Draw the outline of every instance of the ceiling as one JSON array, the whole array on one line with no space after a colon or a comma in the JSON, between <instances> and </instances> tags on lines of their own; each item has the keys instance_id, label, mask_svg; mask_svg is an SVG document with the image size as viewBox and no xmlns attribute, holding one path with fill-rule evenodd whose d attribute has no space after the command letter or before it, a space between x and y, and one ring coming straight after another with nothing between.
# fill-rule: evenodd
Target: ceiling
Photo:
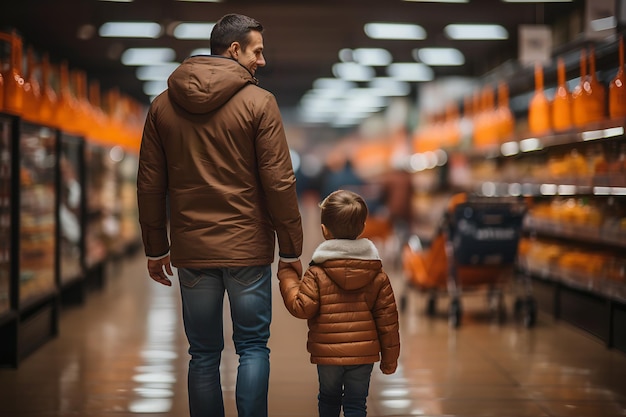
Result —
<instances>
[{"instance_id":1,"label":"ceiling","mask_svg":"<svg viewBox=\"0 0 626 417\"><path fill-rule=\"evenodd\" d=\"M265 27L264 35L266 66L256 73L261 86L273 92L282 108L294 107L305 92L311 88L314 80L321 77L332 77L331 66L338 61L338 51L344 48L379 47L389 49L395 62L414 62L411 52L414 48L427 46L456 47L464 53L466 61L461 67L435 67L435 77L442 77L450 75L479 76L517 55L517 30L521 24L561 24L584 9L584 0L575 0L570 3L523 4L505 3L500 0L472 0L466 4L447 4L390 0L319 0L315 1L287 0L224 0L220 3L204 3L169 0L135 0L131 3L91 0L20 0L2 3L0 14L0 25L3 29L16 28L23 38L25 45L32 45L37 52L48 52L53 63L67 60L70 67L85 70L90 79L98 79L103 90L118 87L123 92L147 104L150 100L142 91L142 82L136 78L136 67L124 67L120 62L120 54L128 47L166 46L176 49L178 61L182 61L194 48L208 47L208 41L178 40L166 34L157 39L100 38L96 30L106 21L157 21L165 27L176 21L215 21L224 14L234 12L248 15L260 21ZM510 38L506 41L451 41L444 36L443 29L449 23L499 23L508 30ZM363 27L367 22L393 22L416 23L424 27L428 35L424 41L372 40L365 35ZM78 39L77 34L82 31L84 39Z\"/></svg>"}]
</instances>

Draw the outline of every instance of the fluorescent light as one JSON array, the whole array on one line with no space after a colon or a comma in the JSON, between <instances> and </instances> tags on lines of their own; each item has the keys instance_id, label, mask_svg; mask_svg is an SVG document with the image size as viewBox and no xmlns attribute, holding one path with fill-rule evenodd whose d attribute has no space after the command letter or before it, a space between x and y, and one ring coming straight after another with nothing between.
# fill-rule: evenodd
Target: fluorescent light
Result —
<instances>
[{"instance_id":1,"label":"fluorescent light","mask_svg":"<svg viewBox=\"0 0 626 417\"><path fill-rule=\"evenodd\" d=\"M344 48L339 51L339 59L343 62L355 62L362 65L375 66L385 66L392 62L392 56L386 49L380 48L358 48L353 50L349 48Z\"/></svg>"},{"instance_id":2,"label":"fluorescent light","mask_svg":"<svg viewBox=\"0 0 626 417\"><path fill-rule=\"evenodd\" d=\"M317 78L313 83L313 88L317 90L323 90L346 91L357 86L355 83L343 79L335 78Z\"/></svg>"},{"instance_id":3,"label":"fluorescent light","mask_svg":"<svg viewBox=\"0 0 626 417\"><path fill-rule=\"evenodd\" d=\"M370 67L361 65L356 63L347 62L345 63L337 63L333 65L332 69L333 75L339 78L350 81L368 81L375 76L375 71Z\"/></svg>"},{"instance_id":4,"label":"fluorescent light","mask_svg":"<svg viewBox=\"0 0 626 417\"><path fill-rule=\"evenodd\" d=\"M417 40L422 40L426 38L426 31L421 26L414 24L379 23L367 23L364 27L364 31L370 38L377 39Z\"/></svg>"},{"instance_id":5,"label":"fluorescent light","mask_svg":"<svg viewBox=\"0 0 626 417\"><path fill-rule=\"evenodd\" d=\"M413 50L413 57L427 65L432 66L456 66L463 65L465 62L464 56L458 49L452 48L422 48Z\"/></svg>"},{"instance_id":6,"label":"fluorescent light","mask_svg":"<svg viewBox=\"0 0 626 417\"><path fill-rule=\"evenodd\" d=\"M494 24L450 24L445 27L444 31L449 38L457 40L497 40L508 39L508 32L503 26Z\"/></svg>"},{"instance_id":7,"label":"fluorescent light","mask_svg":"<svg viewBox=\"0 0 626 417\"><path fill-rule=\"evenodd\" d=\"M121 60L124 65L131 66L153 65L172 62L175 59L176 55L174 50L170 48L129 48L121 55Z\"/></svg>"},{"instance_id":8,"label":"fluorescent light","mask_svg":"<svg viewBox=\"0 0 626 417\"><path fill-rule=\"evenodd\" d=\"M385 49L381 48L358 48L353 51L353 57L356 62L362 65L377 66L385 66L391 63L393 59L389 51Z\"/></svg>"},{"instance_id":9,"label":"fluorescent light","mask_svg":"<svg viewBox=\"0 0 626 417\"><path fill-rule=\"evenodd\" d=\"M99 30L99 35L102 37L119 37L142 38L157 38L160 36L162 29L158 23L152 22L107 22L102 25Z\"/></svg>"},{"instance_id":10,"label":"fluorescent light","mask_svg":"<svg viewBox=\"0 0 626 417\"><path fill-rule=\"evenodd\" d=\"M376 77L369 82L369 88L374 90L377 94L385 96L407 96L411 91L410 86L406 81L402 81L394 78L386 77Z\"/></svg>"},{"instance_id":11,"label":"fluorescent light","mask_svg":"<svg viewBox=\"0 0 626 417\"><path fill-rule=\"evenodd\" d=\"M166 80L169 76L179 65L179 63L167 63L167 64L144 66L137 69L136 75L139 80L146 81L151 81Z\"/></svg>"},{"instance_id":12,"label":"fluorescent light","mask_svg":"<svg viewBox=\"0 0 626 417\"><path fill-rule=\"evenodd\" d=\"M162 80L158 81L149 81L143 84L143 91L146 95L151 96L156 96L164 91L168 88L166 80Z\"/></svg>"},{"instance_id":13,"label":"fluorescent light","mask_svg":"<svg viewBox=\"0 0 626 417\"><path fill-rule=\"evenodd\" d=\"M434 77L432 69L423 63L392 63L387 68L387 74L391 77L403 81L431 81Z\"/></svg>"},{"instance_id":14,"label":"fluorescent light","mask_svg":"<svg viewBox=\"0 0 626 417\"><path fill-rule=\"evenodd\" d=\"M175 28L173 32L173 36L177 39L186 39L203 40L207 40L210 38L211 32L216 23L179 23Z\"/></svg>"}]
</instances>

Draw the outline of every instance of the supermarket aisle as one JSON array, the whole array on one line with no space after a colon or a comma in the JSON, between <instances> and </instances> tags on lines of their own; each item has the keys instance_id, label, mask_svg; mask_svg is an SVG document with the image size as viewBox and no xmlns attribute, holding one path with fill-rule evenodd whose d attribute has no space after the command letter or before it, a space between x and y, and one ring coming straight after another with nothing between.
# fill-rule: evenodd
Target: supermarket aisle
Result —
<instances>
[{"instance_id":1,"label":"supermarket aisle","mask_svg":"<svg viewBox=\"0 0 626 417\"><path fill-rule=\"evenodd\" d=\"M369 416L568 416L626 416L626 354L608 350L597 341L569 326L543 318L534 329L528 330L511 320L500 326L487 318L484 297L466 297L466 314L461 328L453 330L448 327L442 302L441 316L431 320L420 314L425 302L419 294L411 292L408 307L401 320L402 351L400 368L394 376L385 376L376 369L372 379ZM18 370L0 369L0 417L79 417L188 416L186 400L186 343L183 335L177 285L170 289L154 284L146 275L143 257L126 260L108 270L108 282L103 291L90 294L85 306L64 311L60 323L60 336L44 346L24 361ZM275 284L271 347L270 416L316 417L316 372L305 351L306 323L287 314ZM227 342L222 367L228 416L236 416L234 405L234 381L237 362L232 345ZM305 263L320 238L315 206L307 204L303 211L306 234ZM397 294L403 290L403 283L397 273L392 273Z\"/></svg>"}]
</instances>

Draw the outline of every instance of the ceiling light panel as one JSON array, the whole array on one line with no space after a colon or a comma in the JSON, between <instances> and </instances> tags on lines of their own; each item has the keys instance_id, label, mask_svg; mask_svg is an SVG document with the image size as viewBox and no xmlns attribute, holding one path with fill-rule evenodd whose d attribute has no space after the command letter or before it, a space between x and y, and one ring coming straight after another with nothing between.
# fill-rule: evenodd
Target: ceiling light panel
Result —
<instances>
[{"instance_id":1,"label":"ceiling light panel","mask_svg":"<svg viewBox=\"0 0 626 417\"><path fill-rule=\"evenodd\" d=\"M409 40L421 40L426 39L426 31L421 26L414 24L382 23L367 23L364 27L364 31L370 38L375 39Z\"/></svg>"},{"instance_id":2,"label":"ceiling light panel","mask_svg":"<svg viewBox=\"0 0 626 417\"><path fill-rule=\"evenodd\" d=\"M166 64L158 65L142 66L137 69L136 75L139 80L146 81L153 81L166 80L169 76L179 65L179 63L170 63Z\"/></svg>"},{"instance_id":3,"label":"ceiling light panel","mask_svg":"<svg viewBox=\"0 0 626 417\"><path fill-rule=\"evenodd\" d=\"M458 49L452 48L421 48L419 49L414 49L412 52L414 59L430 66L457 66L462 65L466 62L464 56Z\"/></svg>"},{"instance_id":4,"label":"ceiling light panel","mask_svg":"<svg viewBox=\"0 0 626 417\"><path fill-rule=\"evenodd\" d=\"M170 48L129 48L121 55L121 60L124 65L131 66L153 65L173 62L176 57L176 54L174 50Z\"/></svg>"},{"instance_id":5,"label":"ceiling light panel","mask_svg":"<svg viewBox=\"0 0 626 417\"><path fill-rule=\"evenodd\" d=\"M495 24L450 24L445 27L444 31L449 38L457 40L503 40L508 39L508 32L503 26Z\"/></svg>"},{"instance_id":6,"label":"ceiling light panel","mask_svg":"<svg viewBox=\"0 0 626 417\"><path fill-rule=\"evenodd\" d=\"M356 62L362 65L377 66L386 66L392 62L392 57L390 52L385 49L381 48L360 48L353 50L353 57Z\"/></svg>"},{"instance_id":7,"label":"ceiling light panel","mask_svg":"<svg viewBox=\"0 0 626 417\"><path fill-rule=\"evenodd\" d=\"M212 30L216 23L179 23L175 28L173 32L174 37L178 39L193 40L209 40Z\"/></svg>"},{"instance_id":8,"label":"ceiling light panel","mask_svg":"<svg viewBox=\"0 0 626 417\"><path fill-rule=\"evenodd\" d=\"M140 38L158 38L162 32L162 28L160 24L153 22L107 22L102 25L99 30L99 35L102 37L117 37Z\"/></svg>"},{"instance_id":9,"label":"ceiling light panel","mask_svg":"<svg viewBox=\"0 0 626 417\"><path fill-rule=\"evenodd\" d=\"M375 75L375 71L371 67L362 65L355 63L348 62L344 63L338 63L334 64L332 68L332 72L334 76L348 81L368 81L372 79Z\"/></svg>"},{"instance_id":10,"label":"ceiling light panel","mask_svg":"<svg viewBox=\"0 0 626 417\"><path fill-rule=\"evenodd\" d=\"M211 49L209 48L198 48L191 51L190 56L201 55L211 55Z\"/></svg>"},{"instance_id":11,"label":"ceiling light panel","mask_svg":"<svg viewBox=\"0 0 626 417\"><path fill-rule=\"evenodd\" d=\"M422 63L393 63L387 67L387 72L388 76L401 81L413 81L417 82L430 81L434 79L434 74L432 69L428 66Z\"/></svg>"}]
</instances>

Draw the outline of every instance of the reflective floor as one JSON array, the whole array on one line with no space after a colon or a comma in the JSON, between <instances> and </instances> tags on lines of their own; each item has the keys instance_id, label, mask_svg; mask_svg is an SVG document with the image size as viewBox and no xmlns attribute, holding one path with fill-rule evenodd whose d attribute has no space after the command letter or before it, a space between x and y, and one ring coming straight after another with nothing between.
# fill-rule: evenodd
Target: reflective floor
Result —
<instances>
[{"instance_id":1,"label":"reflective floor","mask_svg":"<svg viewBox=\"0 0 626 417\"><path fill-rule=\"evenodd\" d=\"M608 349L594 338L566 324L541 315L535 328L527 329L512 318L500 325L489 318L484 296L467 294L462 326L455 330L448 326L446 316L447 298L441 299L439 316L431 319L423 315L425 297L413 290L408 293L408 306L401 317L402 352L397 373L388 377L375 368L368 405L368 416L502 416L515 417L562 416L609 417L626 415L626 354ZM186 392L187 347L182 328L178 287L167 288L154 283L146 276L144 259L139 256L108 267L106 287L101 291L90 293L84 306L63 310L60 322L60 335L23 361L18 370L0 369L0 417L70 417L188 416ZM290 316L285 310L276 285L274 285L274 313L271 342L270 416L316 417L316 369L309 361L305 346L306 322ZM227 343L223 357L222 374L228 416L235 416L234 387L237 358L231 343ZM303 208L306 233L305 263L320 238L315 208L307 206ZM405 291L402 277L390 267L397 298Z\"/></svg>"}]
</instances>

